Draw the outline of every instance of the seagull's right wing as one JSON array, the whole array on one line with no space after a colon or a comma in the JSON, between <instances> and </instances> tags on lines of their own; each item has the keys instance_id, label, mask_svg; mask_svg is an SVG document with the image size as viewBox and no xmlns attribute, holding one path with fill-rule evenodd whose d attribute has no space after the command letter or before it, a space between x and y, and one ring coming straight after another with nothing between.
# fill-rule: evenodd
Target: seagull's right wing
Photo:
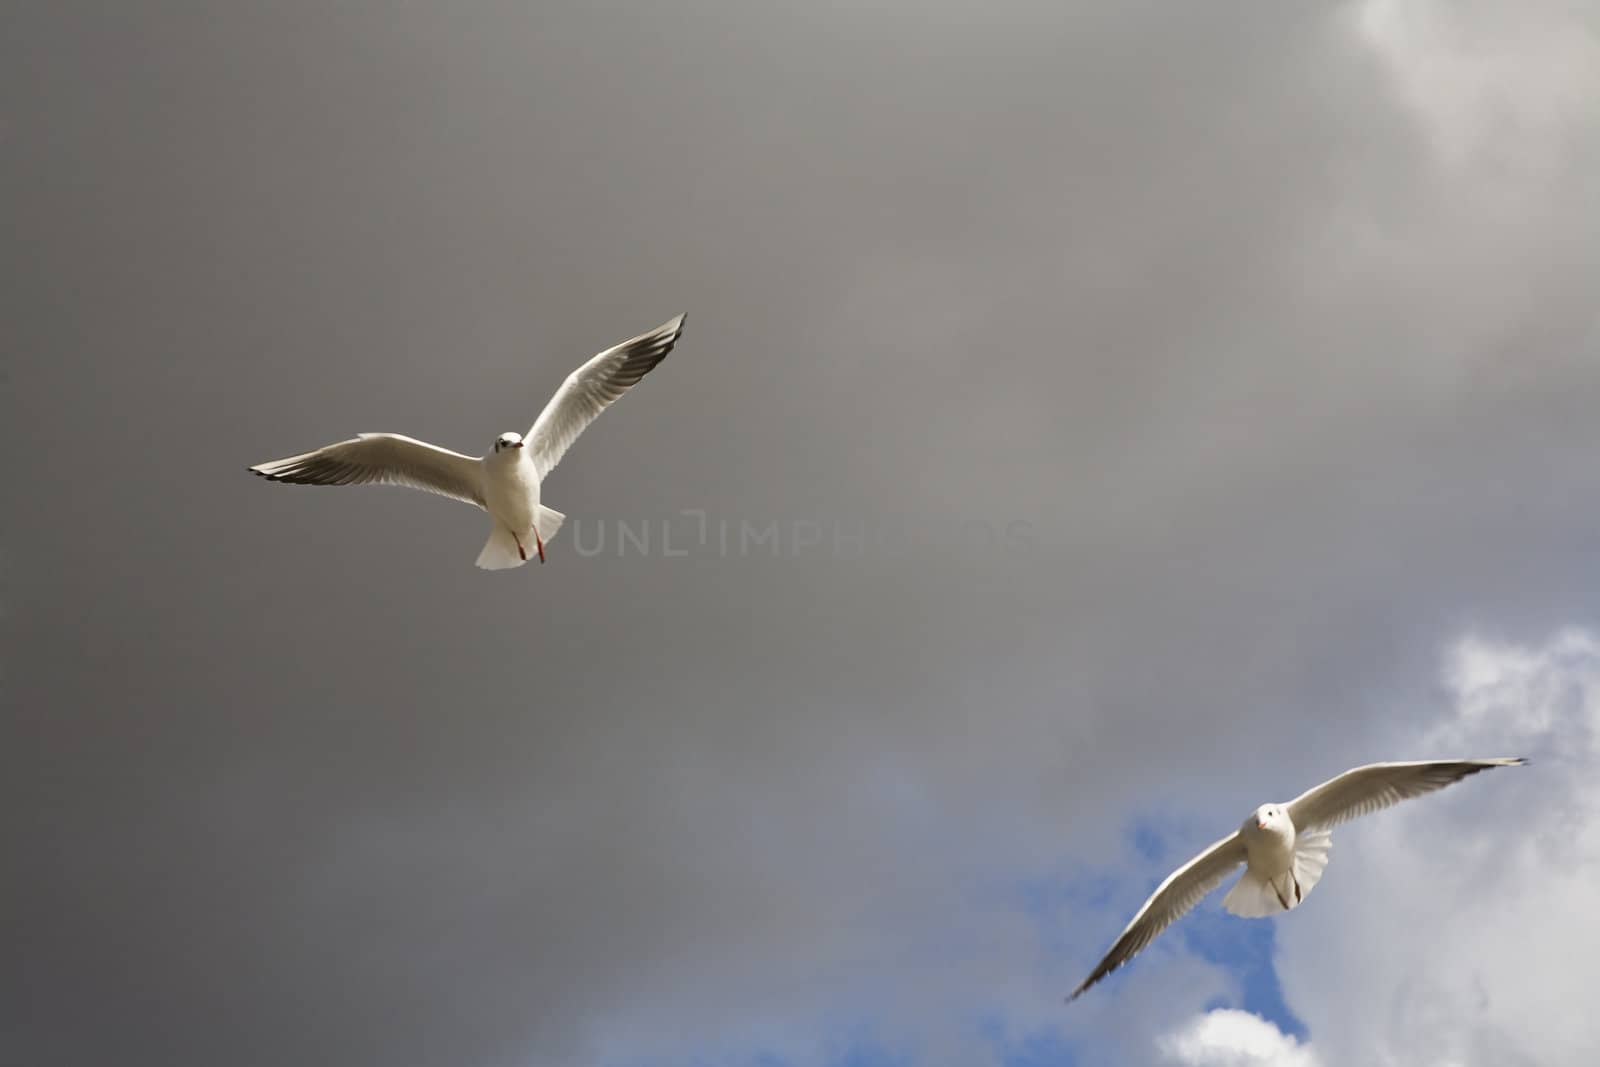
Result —
<instances>
[{"instance_id":1,"label":"seagull's right wing","mask_svg":"<svg viewBox=\"0 0 1600 1067\"><path fill-rule=\"evenodd\" d=\"M1329 828L1352 819L1443 788L1476 773L1497 767L1523 765L1527 760L1520 758L1490 758L1486 759L1376 763L1349 770L1299 796L1287 805L1289 817L1298 830Z\"/></svg>"},{"instance_id":2,"label":"seagull's right wing","mask_svg":"<svg viewBox=\"0 0 1600 1067\"><path fill-rule=\"evenodd\" d=\"M1067 999L1072 1000L1141 951L1162 931L1189 911L1246 859L1245 845L1238 832L1216 842L1170 875L1153 893L1092 972Z\"/></svg>"},{"instance_id":3,"label":"seagull's right wing","mask_svg":"<svg viewBox=\"0 0 1600 1067\"><path fill-rule=\"evenodd\" d=\"M373 433L330 445L308 453L251 466L250 471L269 480L306 485L346 485L369 484L399 485L431 492L486 509L480 460L397 434Z\"/></svg>"},{"instance_id":4,"label":"seagull's right wing","mask_svg":"<svg viewBox=\"0 0 1600 1067\"><path fill-rule=\"evenodd\" d=\"M574 441L595 418L664 359L673 348L682 331L685 315L680 315L651 331L624 342L593 357L569 375L538 417L526 436L533 460L542 478L554 468Z\"/></svg>"}]
</instances>

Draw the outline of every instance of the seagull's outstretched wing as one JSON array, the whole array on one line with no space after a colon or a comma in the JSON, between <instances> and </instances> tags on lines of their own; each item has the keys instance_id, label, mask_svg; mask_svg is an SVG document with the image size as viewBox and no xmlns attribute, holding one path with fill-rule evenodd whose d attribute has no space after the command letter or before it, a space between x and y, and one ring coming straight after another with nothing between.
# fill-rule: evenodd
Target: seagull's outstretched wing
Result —
<instances>
[{"instance_id":1,"label":"seagull's outstretched wing","mask_svg":"<svg viewBox=\"0 0 1600 1067\"><path fill-rule=\"evenodd\" d=\"M1174 872L1157 888L1090 974L1067 999L1072 1000L1141 951L1162 931L1189 911L1246 859L1245 844L1236 832L1213 844Z\"/></svg>"},{"instance_id":2,"label":"seagull's outstretched wing","mask_svg":"<svg viewBox=\"0 0 1600 1067\"><path fill-rule=\"evenodd\" d=\"M1491 758L1487 759L1376 763L1349 770L1299 796L1287 805L1288 813L1297 830L1329 828L1352 819L1443 788L1476 773L1497 767L1523 765L1527 760L1520 758Z\"/></svg>"},{"instance_id":3,"label":"seagull's outstretched wing","mask_svg":"<svg viewBox=\"0 0 1600 1067\"><path fill-rule=\"evenodd\" d=\"M684 315L679 315L656 329L620 344L597 355L570 374L535 421L526 438L532 450L531 455L541 478L554 468L573 442L597 416L666 357L674 346L683 329Z\"/></svg>"},{"instance_id":4,"label":"seagull's outstretched wing","mask_svg":"<svg viewBox=\"0 0 1600 1067\"><path fill-rule=\"evenodd\" d=\"M311 452L249 467L251 472L274 481L312 485L348 485L371 484L396 485L428 491L486 509L480 460L401 435L374 433L329 445Z\"/></svg>"}]
</instances>

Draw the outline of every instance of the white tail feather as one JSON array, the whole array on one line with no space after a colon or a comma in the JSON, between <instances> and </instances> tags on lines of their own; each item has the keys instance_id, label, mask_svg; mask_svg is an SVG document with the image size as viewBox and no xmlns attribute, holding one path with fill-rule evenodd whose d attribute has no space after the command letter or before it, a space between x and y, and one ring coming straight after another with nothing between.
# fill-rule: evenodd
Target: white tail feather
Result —
<instances>
[{"instance_id":1,"label":"white tail feather","mask_svg":"<svg viewBox=\"0 0 1600 1067\"><path fill-rule=\"evenodd\" d=\"M488 570L495 570L513 568L521 566L526 562L526 551L519 551L519 547L516 539L508 528L496 522L492 527L490 534L476 562L477 567Z\"/></svg>"},{"instance_id":2,"label":"white tail feather","mask_svg":"<svg viewBox=\"0 0 1600 1067\"><path fill-rule=\"evenodd\" d=\"M1225 910L1240 917L1257 918L1277 914L1285 910L1278 893L1266 879L1247 869L1236 884L1229 890L1222 902ZM1287 898L1292 902L1292 895Z\"/></svg>"},{"instance_id":3,"label":"white tail feather","mask_svg":"<svg viewBox=\"0 0 1600 1067\"><path fill-rule=\"evenodd\" d=\"M479 568L493 570L520 567L532 558L537 558L537 543L531 530L520 535L520 544L517 535L501 524L495 523L476 563ZM537 516L538 538L548 545L564 522L565 514L550 508L539 506Z\"/></svg>"},{"instance_id":4,"label":"white tail feather","mask_svg":"<svg viewBox=\"0 0 1600 1067\"><path fill-rule=\"evenodd\" d=\"M538 510L537 523L539 535L547 546L552 541L565 519L564 514L551 508L540 505Z\"/></svg>"},{"instance_id":5,"label":"white tail feather","mask_svg":"<svg viewBox=\"0 0 1600 1067\"><path fill-rule=\"evenodd\" d=\"M1246 918L1265 917L1289 910L1299 905L1319 881L1328 862L1328 854L1331 848L1331 833L1326 830L1314 830L1297 835L1290 869L1270 879L1247 869L1223 899L1223 907L1231 913Z\"/></svg>"},{"instance_id":6,"label":"white tail feather","mask_svg":"<svg viewBox=\"0 0 1600 1067\"><path fill-rule=\"evenodd\" d=\"M1308 895L1321 878L1328 861L1328 855L1331 848L1331 833L1327 830L1314 830L1297 834L1294 853L1293 870L1295 878L1299 884L1301 898Z\"/></svg>"}]
</instances>

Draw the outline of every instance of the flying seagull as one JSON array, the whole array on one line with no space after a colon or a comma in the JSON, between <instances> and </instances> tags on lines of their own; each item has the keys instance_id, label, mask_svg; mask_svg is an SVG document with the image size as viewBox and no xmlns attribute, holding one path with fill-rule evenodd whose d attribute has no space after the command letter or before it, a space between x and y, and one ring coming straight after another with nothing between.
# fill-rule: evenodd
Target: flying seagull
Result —
<instances>
[{"instance_id":1,"label":"flying seagull","mask_svg":"<svg viewBox=\"0 0 1600 1067\"><path fill-rule=\"evenodd\" d=\"M487 510L494 525L475 565L491 570L522 566L533 551L543 563L545 543L553 538L566 516L540 503L540 484L590 422L666 357L682 334L683 314L661 326L594 356L567 377L525 436L507 431L494 440L491 453L475 458L394 433L367 433L302 454L252 466L249 471L273 481L312 485L386 484L421 489Z\"/></svg>"},{"instance_id":2,"label":"flying seagull","mask_svg":"<svg viewBox=\"0 0 1600 1067\"><path fill-rule=\"evenodd\" d=\"M1263 917L1294 908L1315 886L1328 862L1333 826L1445 787L1486 769L1526 764L1523 758L1374 763L1347 771L1284 804L1261 804L1242 824L1239 830L1211 845L1162 881L1095 968L1067 999L1071 1001L1145 948L1158 934L1190 910L1243 863L1246 871L1223 899L1224 909L1243 918Z\"/></svg>"}]
</instances>

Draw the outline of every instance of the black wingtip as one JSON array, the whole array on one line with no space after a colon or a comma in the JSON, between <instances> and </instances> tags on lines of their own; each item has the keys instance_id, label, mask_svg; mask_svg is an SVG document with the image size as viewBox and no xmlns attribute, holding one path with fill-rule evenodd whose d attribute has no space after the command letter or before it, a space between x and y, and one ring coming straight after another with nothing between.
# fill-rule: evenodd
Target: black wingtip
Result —
<instances>
[{"instance_id":1,"label":"black wingtip","mask_svg":"<svg viewBox=\"0 0 1600 1067\"><path fill-rule=\"evenodd\" d=\"M1072 1003L1118 968L1114 967L1102 973L1095 973L1083 982L1065 998L1065 1003Z\"/></svg>"}]
</instances>

